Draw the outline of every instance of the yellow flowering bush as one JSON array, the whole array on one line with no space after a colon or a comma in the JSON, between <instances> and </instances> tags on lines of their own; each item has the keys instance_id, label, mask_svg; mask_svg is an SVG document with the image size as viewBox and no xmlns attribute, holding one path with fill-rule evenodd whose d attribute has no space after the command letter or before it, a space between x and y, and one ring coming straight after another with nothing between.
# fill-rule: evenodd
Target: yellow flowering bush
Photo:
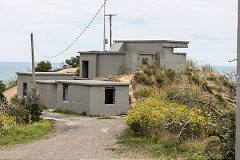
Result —
<instances>
[{"instance_id":1,"label":"yellow flowering bush","mask_svg":"<svg viewBox=\"0 0 240 160\"><path fill-rule=\"evenodd\" d=\"M0 136L4 131L5 130L16 125L16 121L14 117L9 116L8 114L4 113L0 110Z\"/></svg>"},{"instance_id":2,"label":"yellow flowering bush","mask_svg":"<svg viewBox=\"0 0 240 160\"><path fill-rule=\"evenodd\" d=\"M126 118L126 122L129 127L133 131L138 134L143 135L157 129L163 130L167 131L171 133L177 134L181 133L181 135L190 136L199 136L203 135L208 128L208 124L212 122L212 115L209 109L200 109L200 107L192 108L186 105L182 105L168 101L164 100L157 94L152 94L150 97L141 102L133 109L129 112ZM206 108L208 107L204 106Z\"/></svg>"}]
</instances>

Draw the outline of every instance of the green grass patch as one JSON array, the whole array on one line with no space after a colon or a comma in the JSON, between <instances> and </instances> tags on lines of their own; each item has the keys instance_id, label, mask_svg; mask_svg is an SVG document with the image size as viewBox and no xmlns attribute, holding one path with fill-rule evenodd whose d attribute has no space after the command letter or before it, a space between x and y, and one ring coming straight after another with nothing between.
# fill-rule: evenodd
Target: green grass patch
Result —
<instances>
[{"instance_id":1,"label":"green grass patch","mask_svg":"<svg viewBox=\"0 0 240 160\"><path fill-rule=\"evenodd\" d=\"M0 136L0 148L2 148L18 144L30 142L34 140L42 138L42 137L50 132L54 127L54 126L53 122L46 120L40 120L42 121L33 124L23 125L19 125L5 130L3 134L1 135Z\"/></svg>"},{"instance_id":2,"label":"green grass patch","mask_svg":"<svg viewBox=\"0 0 240 160\"><path fill-rule=\"evenodd\" d=\"M161 159L207 159L207 155L205 154L203 149L200 146L199 149L193 148L195 149L190 149L186 148L186 144L180 144L174 141L170 140L166 141L167 140L162 140L159 138L140 137L136 137L136 136L129 134L125 133L118 137L118 144L120 144L124 146L126 151L130 151L134 153L138 152L137 153L154 158Z\"/></svg>"},{"instance_id":3,"label":"green grass patch","mask_svg":"<svg viewBox=\"0 0 240 160\"><path fill-rule=\"evenodd\" d=\"M56 109L53 111L52 112L56 113L67 114L76 115L87 116L86 112L79 113L73 112L75 111L65 110Z\"/></svg>"},{"instance_id":4,"label":"green grass patch","mask_svg":"<svg viewBox=\"0 0 240 160\"><path fill-rule=\"evenodd\" d=\"M100 115L90 114L90 117L97 117L97 119L117 119L114 117L104 115Z\"/></svg>"}]
</instances>

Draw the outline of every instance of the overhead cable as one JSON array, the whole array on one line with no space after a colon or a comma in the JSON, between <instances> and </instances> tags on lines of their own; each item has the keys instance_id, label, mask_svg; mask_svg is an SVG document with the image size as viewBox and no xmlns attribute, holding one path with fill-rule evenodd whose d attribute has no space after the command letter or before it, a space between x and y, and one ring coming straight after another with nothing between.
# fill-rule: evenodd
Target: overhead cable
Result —
<instances>
[{"instance_id":1,"label":"overhead cable","mask_svg":"<svg viewBox=\"0 0 240 160\"><path fill-rule=\"evenodd\" d=\"M108 0L105 0L103 4L99 10L97 12L92 19L88 24L77 38L73 41L72 42L69 46L59 53L53 56L47 56L42 53L38 48L38 46L37 48L34 42L34 47L38 53L42 56L46 58L54 58L63 54L64 53L74 45L77 41L85 32L90 26L95 19L98 15L102 9L105 5Z\"/></svg>"}]
</instances>

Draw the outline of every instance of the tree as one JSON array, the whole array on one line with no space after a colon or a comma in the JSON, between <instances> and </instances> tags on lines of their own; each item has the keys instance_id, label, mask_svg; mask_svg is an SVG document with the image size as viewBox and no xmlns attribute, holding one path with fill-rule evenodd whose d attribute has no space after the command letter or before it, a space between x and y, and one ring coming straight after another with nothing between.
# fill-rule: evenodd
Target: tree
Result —
<instances>
[{"instance_id":1,"label":"tree","mask_svg":"<svg viewBox=\"0 0 240 160\"><path fill-rule=\"evenodd\" d=\"M37 64L37 65L35 69L36 72L51 72L52 68L52 66L50 62L51 61L45 61L47 62L43 61L42 61L38 63Z\"/></svg>"},{"instance_id":2,"label":"tree","mask_svg":"<svg viewBox=\"0 0 240 160\"><path fill-rule=\"evenodd\" d=\"M6 86L0 79L0 104L3 103L7 102L6 101L6 98L3 94L4 90L5 92Z\"/></svg>"},{"instance_id":3,"label":"tree","mask_svg":"<svg viewBox=\"0 0 240 160\"><path fill-rule=\"evenodd\" d=\"M65 61L68 65L69 67L74 68L78 67L79 65L79 58L81 57L77 56L75 57L71 57L71 59L66 59L66 61Z\"/></svg>"}]
</instances>

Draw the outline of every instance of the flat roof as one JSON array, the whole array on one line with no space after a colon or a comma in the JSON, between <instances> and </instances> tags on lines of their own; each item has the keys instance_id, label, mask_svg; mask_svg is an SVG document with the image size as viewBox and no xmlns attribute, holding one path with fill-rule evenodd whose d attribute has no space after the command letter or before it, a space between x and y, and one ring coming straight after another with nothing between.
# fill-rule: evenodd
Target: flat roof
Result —
<instances>
[{"instance_id":1,"label":"flat roof","mask_svg":"<svg viewBox=\"0 0 240 160\"><path fill-rule=\"evenodd\" d=\"M114 51L116 52L108 51L80 51L77 53L84 54L112 54L110 55L119 54L124 54L127 52L121 51L122 52Z\"/></svg>"},{"instance_id":2,"label":"flat roof","mask_svg":"<svg viewBox=\"0 0 240 160\"><path fill-rule=\"evenodd\" d=\"M66 73L52 72L37 72L34 74L39 75L44 75L48 76L52 75L57 76L74 76L74 73ZM16 74L21 75L32 75L32 72L16 72Z\"/></svg>"},{"instance_id":3,"label":"flat roof","mask_svg":"<svg viewBox=\"0 0 240 160\"><path fill-rule=\"evenodd\" d=\"M183 41L169 40L114 40L114 42L118 43L116 42L131 43L182 43L187 44L191 42L187 41Z\"/></svg>"},{"instance_id":4,"label":"flat roof","mask_svg":"<svg viewBox=\"0 0 240 160\"><path fill-rule=\"evenodd\" d=\"M51 84L56 84L56 81L54 80L36 80L36 83Z\"/></svg>"},{"instance_id":5,"label":"flat roof","mask_svg":"<svg viewBox=\"0 0 240 160\"><path fill-rule=\"evenodd\" d=\"M93 80L56 80L56 83L74 84L79 85L94 86L103 86L107 85L110 86L108 85L115 86L129 86L130 84L131 83L117 82L109 81Z\"/></svg>"}]
</instances>

